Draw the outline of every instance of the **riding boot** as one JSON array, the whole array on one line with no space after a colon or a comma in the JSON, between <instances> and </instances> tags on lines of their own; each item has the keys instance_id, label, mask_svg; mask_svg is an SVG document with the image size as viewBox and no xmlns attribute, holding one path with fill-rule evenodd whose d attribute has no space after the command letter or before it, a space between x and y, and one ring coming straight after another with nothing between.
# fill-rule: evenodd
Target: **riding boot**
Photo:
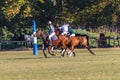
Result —
<instances>
[{"instance_id":1,"label":"riding boot","mask_svg":"<svg viewBox=\"0 0 120 80\"><path fill-rule=\"evenodd\" d=\"M49 45L52 45L52 42L49 38Z\"/></svg>"}]
</instances>

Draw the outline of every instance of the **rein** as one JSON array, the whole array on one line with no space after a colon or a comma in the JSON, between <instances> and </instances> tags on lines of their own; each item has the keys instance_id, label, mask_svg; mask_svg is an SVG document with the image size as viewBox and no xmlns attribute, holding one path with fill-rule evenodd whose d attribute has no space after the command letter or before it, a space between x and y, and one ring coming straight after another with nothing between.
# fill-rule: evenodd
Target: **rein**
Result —
<instances>
[{"instance_id":1,"label":"rein","mask_svg":"<svg viewBox=\"0 0 120 80\"><path fill-rule=\"evenodd\" d=\"M41 36L44 41L46 41L46 37L48 37L42 32L41 31Z\"/></svg>"}]
</instances>

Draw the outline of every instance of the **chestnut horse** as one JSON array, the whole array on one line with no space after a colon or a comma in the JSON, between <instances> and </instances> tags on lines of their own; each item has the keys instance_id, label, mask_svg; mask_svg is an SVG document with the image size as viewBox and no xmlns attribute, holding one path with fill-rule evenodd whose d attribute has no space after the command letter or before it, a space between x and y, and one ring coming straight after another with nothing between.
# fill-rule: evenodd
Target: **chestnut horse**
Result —
<instances>
[{"instance_id":1,"label":"chestnut horse","mask_svg":"<svg viewBox=\"0 0 120 80\"><path fill-rule=\"evenodd\" d=\"M70 40L68 36L67 35L63 36L65 35L61 35L61 30L58 28L56 28L55 31L57 37L59 37L57 38L61 40L61 45L62 43L61 49L62 47L61 56L62 57L64 57L64 55L69 43L70 43Z\"/></svg>"},{"instance_id":2,"label":"chestnut horse","mask_svg":"<svg viewBox=\"0 0 120 80\"><path fill-rule=\"evenodd\" d=\"M69 53L74 55L75 56L76 55L74 51L75 47L76 46L81 45L88 49L89 52L93 55L95 55L94 52L93 53L89 46L88 40L88 36L86 35L82 35L78 34L80 35L76 34L78 35L69 37L69 39L65 42L64 47L67 47L67 45L70 50L70 52ZM61 35L61 33L59 29L58 30L57 28L56 33L59 38ZM64 56L64 53L66 52L62 53L62 56Z\"/></svg>"},{"instance_id":3,"label":"chestnut horse","mask_svg":"<svg viewBox=\"0 0 120 80\"><path fill-rule=\"evenodd\" d=\"M52 40L52 45L49 45L49 43L48 36L40 29L38 29L36 33L35 32L34 36L39 37L41 37L43 41L44 46L43 53L46 59L47 57L47 56L45 52L46 48L48 48L48 51L50 55L54 56L55 55L51 53L51 49L53 46L57 47L61 47L62 49L62 54L66 48L66 46L64 44L67 39L66 37L62 37L55 40Z\"/></svg>"},{"instance_id":4,"label":"chestnut horse","mask_svg":"<svg viewBox=\"0 0 120 80\"><path fill-rule=\"evenodd\" d=\"M71 41L70 45L71 43L70 49L72 54L73 52L74 56L75 54L74 50L75 46L81 45L87 49L92 55L96 55L95 54L90 48L88 39L90 38L86 35L79 35L81 34L75 36L71 37L70 36Z\"/></svg>"}]
</instances>

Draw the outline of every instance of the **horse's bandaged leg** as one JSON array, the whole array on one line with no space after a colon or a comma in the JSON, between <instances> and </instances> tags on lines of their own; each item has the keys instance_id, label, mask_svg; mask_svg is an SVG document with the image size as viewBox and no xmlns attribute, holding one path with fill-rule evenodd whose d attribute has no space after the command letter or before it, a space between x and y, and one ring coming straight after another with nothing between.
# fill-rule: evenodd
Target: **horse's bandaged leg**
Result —
<instances>
[{"instance_id":1,"label":"horse's bandaged leg","mask_svg":"<svg viewBox=\"0 0 120 80\"><path fill-rule=\"evenodd\" d=\"M52 47L51 50L52 52L54 49L54 47Z\"/></svg>"},{"instance_id":2,"label":"horse's bandaged leg","mask_svg":"<svg viewBox=\"0 0 120 80\"><path fill-rule=\"evenodd\" d=\"M63 49L61 53L62 56L64 56L65 49Z\"/></svg>"},{"instance_id":3,"label":"horse's bandaged leg","mask_svg":"<svg viewBox=\"0 0 120 80\"><path fill-rule=\"evenodd\" d=\"M71 57L73 54L71 50L69 56Z\"/></svg>"},{"instance_id":4,"label":"horse's bandaged leg","mask_svg":"<svg viewBox=\"0 0 120 80\"><path fill-rule=\"evenodd\" d=\"M68 53L69 56L71 54L71 50L69 50Z\"/></svg>"}]
</instances>

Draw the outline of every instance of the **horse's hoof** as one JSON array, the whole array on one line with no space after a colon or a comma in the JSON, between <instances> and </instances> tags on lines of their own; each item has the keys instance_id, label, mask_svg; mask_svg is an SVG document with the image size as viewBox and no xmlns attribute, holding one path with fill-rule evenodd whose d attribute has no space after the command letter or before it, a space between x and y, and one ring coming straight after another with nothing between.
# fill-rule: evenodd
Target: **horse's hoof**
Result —
<instances>
[{"instance_id":1,"label":"horse's hoof","mask_svg":"<svg viewBox=\"0 0 120 80\"><path fill-rule=\"evenodd\" d=\"M65 56L60 56L60 58L63 58Z\"/></svg>"},{"instance_id":2,"label":"horse's hoof","mask_svg":"<svg viewBox=\"0 0 120 80\"><path fill-rule=\"evenodd\" d=\"M64 55L61 55L61 57L64 57Z\"/></svg>"},{"instance_id":3,"label":"horse's hoof","mask_svg":"<svg viewBox=\"0 0 120 80\"><path fill-rule=\"evenodd\" d=\"M55 56L55 54L52 54L52 56Z\"/></svg>"},{"instance_id":4,"label":"horse's hoof","mask_svg":"<svg viewBox=\"0 0 120 80\"><path fill-rule=\"evenodd\" d=\"M47 56L44 57L47 58Z\"/></svg>"}]
</instances>

